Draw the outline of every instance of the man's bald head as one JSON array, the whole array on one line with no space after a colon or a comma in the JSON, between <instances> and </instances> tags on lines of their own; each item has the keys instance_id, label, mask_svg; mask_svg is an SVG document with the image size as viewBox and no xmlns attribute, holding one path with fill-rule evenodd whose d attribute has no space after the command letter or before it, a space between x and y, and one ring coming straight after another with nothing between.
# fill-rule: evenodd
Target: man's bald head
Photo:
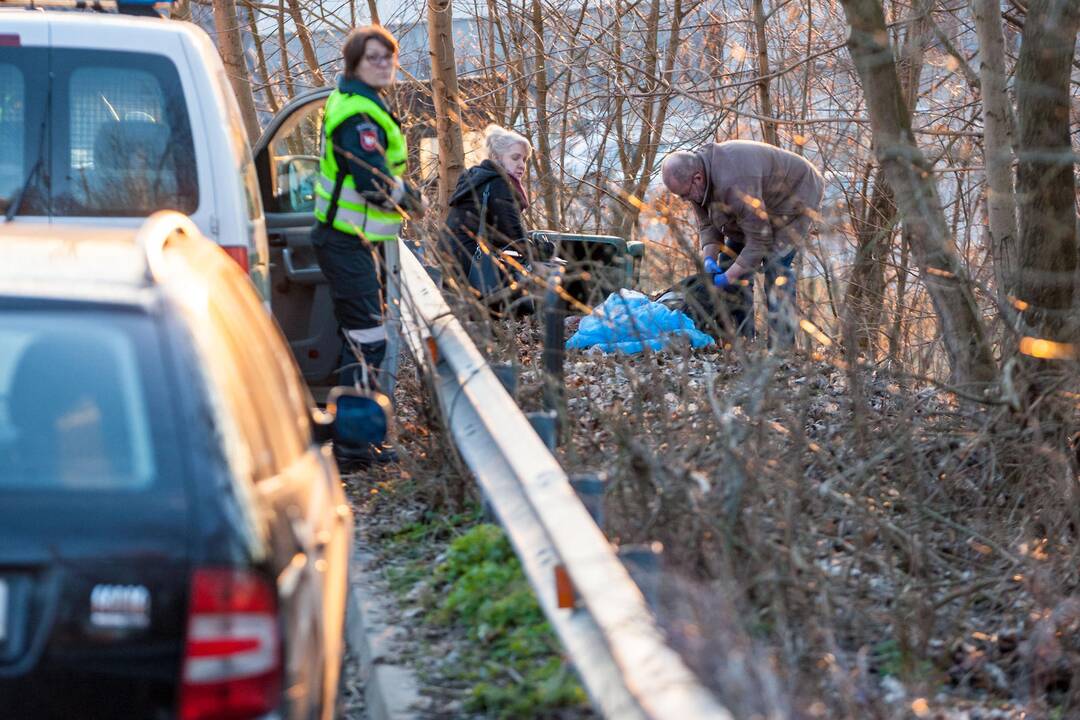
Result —
<instances>
[{"instance_id":1,"label":"man's bald head","mask_svg":"<svg viewBox=\"0 0 1080 720\"><path fill-rule=\"evenodd\" d=\"M667 189L677 196L690 199L696 202L700 203L702 199L691 195L703 194L704 187L703 183L705 170L703 161L697 154L686 151L677 151L667 155L662 164L662 180Z\"/></svg>"}]
</instances>

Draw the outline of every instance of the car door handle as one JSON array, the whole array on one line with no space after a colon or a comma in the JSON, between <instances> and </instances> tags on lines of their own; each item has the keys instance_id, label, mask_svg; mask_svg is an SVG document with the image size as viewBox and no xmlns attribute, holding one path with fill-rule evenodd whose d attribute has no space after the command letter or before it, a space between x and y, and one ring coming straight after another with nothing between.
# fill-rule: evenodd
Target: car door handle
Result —
<instances>
[{"instance_id":1,"label":"car door handle","mask_svg":"<svg viewBox=\"0 0 1080 720\"><path fill-rule=\"evenodd\" d=\"M316 284L325 282L324 276L320 268L314 267L297 268L294 259L294 249L287 247L282 251L282 257L285 270L287 276L290 280L299 284Z\"/></svg>"}]
</instances>

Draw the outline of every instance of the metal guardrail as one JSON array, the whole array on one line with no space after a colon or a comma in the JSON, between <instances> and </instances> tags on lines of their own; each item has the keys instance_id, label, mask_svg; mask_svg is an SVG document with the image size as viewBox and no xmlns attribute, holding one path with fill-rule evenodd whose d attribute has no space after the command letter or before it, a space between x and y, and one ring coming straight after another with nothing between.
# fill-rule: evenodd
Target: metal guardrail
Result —
<instances>
[{"instance_id":1,"label":"metal guardrail","mask_svg":"<svg viewBox=\"0 0 1080 720\"><path fill-rule=\"evenodd\" d=\"M565 473L481 355L418 259L404 243L400 243L400 301L401 333L412 354L433 380L445 421L464 461L471 469L509 537L542 608L579 673L592 700L605 717L621 720L732 720L732 716L699 681L667 643L641 593L572 488ZM561 607L557 578L569 576L577 600L571 608Z\"/></svg>"}]
</instances>

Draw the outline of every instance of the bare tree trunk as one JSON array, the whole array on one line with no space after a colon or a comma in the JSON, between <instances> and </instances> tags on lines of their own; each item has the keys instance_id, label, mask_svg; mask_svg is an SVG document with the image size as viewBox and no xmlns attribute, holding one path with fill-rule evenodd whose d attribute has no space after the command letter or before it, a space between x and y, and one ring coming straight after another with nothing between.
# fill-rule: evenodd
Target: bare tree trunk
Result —
<instances>
[{"instance_id":1,"label":"bare tree trunk","mask_svg":"<svg viewBox=\"0 0 1080 720\"><path fill-rule=\"evenodd\" d=\"M814 36L814 25L813 4L812 0L806 0L805 9L807 18L806 23L806 34L805 57L810 58L812 51ZM810 82L813 73L809 63L803 75L802 90L802 118L810 117L810 101L811 97ZM806 126L800 126L799 136L796 140L795 152L803 157L808 138L806 136Z\"/></svg>"},{"instance_id":2,"label":"bare tree trunk","mask_svg":"<svg viewBox=\"0 0 1080 720\"><path fill-rule=\"evenodd\" d=\"M653 173L661 139L664 132L668 111L673 95L669 90L661 96L655 108L655 112L646 116L648 133L641 147L642 160L635 192L637 196L643 199ZM684 15L683 0L673 0L671 22L661 78L670 86L675 85L674 71L676 58L681 46L681 28ZM659 25L659 17L655 26L657 37L653 44L653 52L657 52Z\"/></svg>"},{"instance_id":3,"label":"bare tree trunk","mask_svg":"<svg viewBox=\"0 0 1080 720\"><path fill-rule=\"evenodd\" d=\"M327 84L319 63L309 28L303 18L301 7L298 0L288 0L289 15L292 19L315 87L322 87Z\"/></svg>"},{"instance_id":4,"label":"bare tree trunk","mask_svg":"<svg viewBox=\"0 0 1080 720\"><path fill-rule=\"evenodd\" d=\"M901 235L901 244L899 265L897 269L895 308L892 325L888 340L888 355L893 363L899 365L902 361L901 356L903 321L907 300L908 261L910 246L908 231L904 231Z\"/></svg>"},{"instance_id":5,"label":"bare tree trunk","mask_svg":"<svg viewBox=\"0 0 1080 720\"><path fill-rule=\"evenodd\" d=\"M646 62L643 74L648 85L643 88L647 98L640 112L641 124L636 143L628 143L621 123L616 118L619 135L621 164L623 175L622 192L612 225L612 233L630 239L639 218L645 194L652 176L671 101L675 60L681 43L681 26L685 13L682 0L675 0L672 4L671 25L661 73L667 87L654 80L661 66L659 49L661 6L660 0L652 0L646 27Z\"/></svg>"},{"instance_id":6,"label":"bare tree trunk","mask_svg":"<svg viewBox=\"0 0 1080 720\"><path fill-rule=\"evenodd\" d=\"M368 7L370 16L371 24L376 25L381 25L381 21L379 15L376 0L367 0Z\"/></svg>"},{"instance_id":7,"label":"bare tree trunk","mask_svg":"<svg viewBox=\"0 0 1080 720\"><path fill-rule=\"evenodd\" d=\"M218 47L223 63L239 105L242 118L249 141L253 143L258 139L261 131L254 103L250 79L241 42L239 22L235 0L213 0L213 13Z\"/></svg>"},{"instance_id":8,"label":"bare tree trunk","mask_svg":"<svg viewBox=\"0 0 1080 720\"><path fill-rule=\"evenodd\" d=\"M851 31L847 44L860 78L870 117L876 155L894 192L903 221L910 231L911 248L928 290L940 322L954 381L961 385L985 386L996 379L997 369L970 283L948 235L943 209L930 173L930 166L915 143L911 128L911 113L905 104L885 25L881 4L876 0L841 0Z\"/></svg>"},{"instance_id":9,"label":"bare tree trunk","mask_svg":"<svg viewBox=\"0 0 1080 720\"><path fill-rule=\"evenodd\" d=\"M885 178L884 170L879 167L874 174L872 195L870 201L855 227L856 232L857 250L848 283L845 301L846 322L851 326L849 337L858 349L872 358L876 357L885 301L885 262L892 246L897 224L897 209L892 190Z\"/></svg>"},{"instance_id":10,"label":"bare tree trunk","mask_svg":"<svg viewBox=\"0 0 1080 720\"><path fill-rule=\"evenodd\" d=\"M287 36L285 28L285 17L284 0L278 0L277 26L280 60L280 64L282 69L284 85L285 85L287 96L291 100L296 94L290 66L290 57L288 49Z\"/></svg>"},{"instance_id":11,"label":"bare tree trunk","mask_svg":"<svg viewBox=\"0 0 1080 720\"><path fill-rule=\"evenodd\" d=\"M986 169L988 218L991 254L993 261L998 295L1002 297L1015 293L1013 271L1017 233L1016 214L1012 169L1014 134L1014 121L1006 89L1005 50L999 0L971 0L979 44L984 153Z\"/></svg>"},{"instance_id":12,"label":"bare tree trunk","mask_svg":"<svg viewBox=\"0 0 1080 720\"><path fill-rule=\"evenodd\" d=\"M429 43L432 66L432 92L436 116L436 126L439 149L438 157L439 167L438 200L440 212L446 211L450 194L456 185L459 175L464 169L464 152L453 35L451 0L428 0L428 17Z\"/></svg>"},{"instance_id":13,"label":"bare tree trunk","mask_svg":"<svg viewBox=\"0 0 1080 720\"><path fill-rule=\"evenodd\" d=\"M263 40L258 30L256 10L252 0L243 0L248 14L249 28L256 54L256 62L255 69L258 81L261 86L266 99L267 105L271 113L276 114L280 109L280 105L274 92L270 80L266 62Z\"/></svg>"},{"instance_id":14,"label":"bare tree trunk","mask_svg":"<svg viewBox=\"0 0 1080 720\"><path fill-rule=\"evenodd\" d=\"M848 284L845 302L846 322L850 324L848 337L854 341L859 350L876 358L885 303L885 263L891 253L897 220L897 208L893 190L889 185L883 168L879 167L874 174L871 202L856 227L858 248ZM913 112L918 102L925 49L931 38L930 7L913 9L918 15L909 27L897 67L904 102L909 114Z\"/></svg>"},{"instance_id":15,"label":"bare tree trunk","mask_svg":"<svg viewBox=\"0 0 1080 720\"><path fill-rule=\"evenodd\" d=\"M170 7L169 18L176 21L192 21L191 0L179 0Z\"/></svg>"},{"instance_id":16,"label":"bare tree trunk","mask_svg":"<svg viewBox=\"0 0 1080 720\"><path fill-rule=\"evenodd\" d=\"M548 84L543 12L540 0L533 0L531 21L536 53L536 66L533 81L535 87L537 131L537 150L536 159L540 177L538 179L547 217L547 226L557 230L562 226L559 211L558 193L551 164L550 125L547 106Z\"/></svg>"},{"instance_id":17,"label":"bare tree trunk","mask_svg":"<svg viewBox=\"0 0 1080 720\"><path fill-rule=\"evenodd\" d=\"M1030 0L1016 70L1019 142L1018 147L1017 197L1019 213L1019 235L1015 272L1017 295L1023 303L1022 331L1027 337L1020 340L1020 401L1035 441L1048 450L1044 456L1050 465L1043 471L1061 477L1077 477L1080 454L1076 450L1075 402L1054 397L1060 382L1076 378L1076 363L1062 361L1076 357L1078 330L1075 290L1078 258L1077 236L1075 162L1070 135L1070 77L1077 34L1080 29L1080 7L1075 0Z\"/></svg>"},{"instance_id":18,"label":"bare tree trunk","mask_svg":"<svg viewBox=\"0 0 1080 720\"><path fill-rule=\"evenodd\" d=\"M1074 159L1070 138L1070 75L1080 18L1080 6L1073 0L1032 0L1029 5L1016 72L1019 130L1017 194L1020 222L1017 261L1017 285L1019 298L1030 306L1025 315L1026 324L1042 337L1061 342L1071 342L1076 332L1073 304L1078 254L1076 227Z\"/></svg>"},{"instance_id":19,"label":"bare tree trunk","mask_svg":"<svg viewBox=\"0 0 1080 720\"><path fill-rule=\"evenodd\" d=\"M759 79L757 85L758 89L760 112L764 118L772 118L774 113L770 90L768 49L766 33L766 18L763 4L763 0L753 0L753 20L755 31L758 72ZM761 125L765 142L779 147L778 127L775 121L763 119Z\"/></svg>"},{"instance_id":20,"label":"bare tree trunk","mask_svg":"<svg viewBox=\"0 0 1080 720\"><path fill-rule=\"evenodd\" d=\"M485 73L493 88L502 81L498 72L498 57L496 51L498 41L496 23L496 17L497 11L494 0L487 0L487 15L486 19L489 37L487 44L488 55ZM501 125L507 122L508 99L504 91L498 91L495 97L495 121ZM506 72L505 76L509 79L510 73ZM498 36L502 34L500 29Z\"/></svg>"}]
</instances>

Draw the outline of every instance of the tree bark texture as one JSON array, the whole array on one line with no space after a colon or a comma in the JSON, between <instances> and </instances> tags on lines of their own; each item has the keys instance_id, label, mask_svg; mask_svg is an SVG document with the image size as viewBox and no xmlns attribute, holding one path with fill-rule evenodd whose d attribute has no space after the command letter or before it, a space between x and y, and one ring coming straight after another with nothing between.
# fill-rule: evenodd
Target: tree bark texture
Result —
<instances>
[{"instance_id":1,"label":"tree bark texture","mask_svg":"<svg viewBox=\"0 0 1080 720\"><path fill-rule=\"evenodd\" d=\"M1006 88L1005 51L1000 0L972 0L972 7L979 44L979 71L982 108L984 156L986 171L989 242L998 294L1002 297L1016 292L1012 275L1017 239L1016 205L1012 170L1014 135L1014 118Z\"/></svg>"},{"instance_id":2,"label":"tree bark texture","mask_svg":"<svg viewBox=\"0 0 1080 720\"><path fill-rule=\"evenodd\" d=\"M874 173L871 201L855 223L857 250L848 285L845 301L846 322L851 324L849 337L854 341L858 349L873 358L877 355L882 326L882 317L885 307L886 265L893 248L893 241L898 223L897 210L893 189L889 186L884 169L879 166ZM925 50L932 37L930 10L929 6L922 9L917 8L912 11L917 15L908 27L897 67L904 104L909 114L913 112L918 102ZM899 268L899 274L905 272L907 268Z\"/></svg>"},{"instance_id":3,"label":"tree bark texture","mask_svg":"<svg viewBox=\"0 0 1080 720\"><path fill-rule=\"evenodd\" d=\"M670 88L674 85L675 61L681 45L681 25L686 13L681 0L674 0L671 9L671 22L662 65L660 52L661 4L659 0L652 0L646 25L645 65L643 76L648 84L639 88L646 97L640 109L640 126L635 144L618 139L623 179L620 202L616 207L612 229L613 234L630 239L641 212L642 202L655 168L659 146L662 139L673 94ZM619 139L626 138L629 132L621 121L621 116L616 116L616 125ZM659 72L667 86L653 80ZM621 57L622 46L618 46L616 57Z\"/></svg>"},{"instance_id":4,"label":"tree bark texture","mask_svg":"<svg viewBox=\"0 0 1080 720\"><path fill-rule=\"evenodd\" d=\"M290 99L294 98L296 94L290 66L291 61L288 49L287 35L285 25L285 19L284 0L278 0L277 25L277 34L280 60L279 61L282 73L282 79L285 87L286 97Z\"/></svg>"},{"instance_id":5,"label":"tree bark texture","mask_svg":"<svg viewBox=\"0 0 1080 720\"><path fill-rule=\"evenodd\" d=\"M1057 341L1071 341L1075 330L1073 302L1077 260L1075 160L1070 140L1070 108L1069 85L1077 33L1080 26L1080 4L1073 0L1032 0L1029 5L1016 72L1019 131L1017 193L1020 220L1017 262L1017 296L1031 307L1025 313L1025 323L1042 337Z\"/></svg>"},{"instance_id":6,"label":"tree bark texture","mask_svg":"<svg viewBox=\"0 0 1080 720\"><path fill-rule=\"evenodd\" d=\"M915 143L911 128L911 112L905 104L880 0L841 0L851 30L847 44L860 78L870 118L876 156L894 193L902 220L910 232L911 249L926 285L940 323L954 381L962 386L983 386L996 380L997 369L969 280L947 231L947 223L928 162Z\"/></svg>"},{"instance_id":7,"label":"tree bark texture","mask_svg":"<svg viewBox=\"0 0 1080 720\"><path fill-rule=\"evenodd\" d=\"M253 0L243 0L248 15L249 29L253 42L256 56L255 70L258 82L266 99L268 110L275 115L280 109L280 105L275 94L271 83L267 66L263 39L258 29L257 22L257 13Z\"/></svg>"},{"instance_id":8,"label":"tree bark texture","mask_svg":"<svg viewBox=\"0 0 1080 720\"><path fill-rule=\"evenodd\" d=\"M243 50L240 33L240 25L235 0L213 0L213 12L217 44L228 77L238 103L249 142L254 143L258 138L261 131L254 103L250 78Z\"/></svg>"},{"instance_id":9,"label":"tree bark texture","mask_svg":"<svg viewBox=\"0 0 1080 720\"><path fill-rule=\"evenodd\" d=\"M759 109L763 118L771 118L774 116L769 77L770 76L766 30L766 19L763 0L753 0L753 20L755 31L757 64L759 80L757 84L759 99ZM779 146L779 140L777 122L770 120L764 119L761 121L764 141L775 146Z\"/></svg>"},{"instance_id":10,"label":"tree bark texture","mask_svg":"<svg viewBox=\"0 0 1080 720\"><path fill-rule=\"evenodd\" d=\"M873 188L869 202L856 219L855 226L857 248L848 283L845 301L846 323L851 324L849 336L859 350L874 359L877 351L885 300L885 264L890 251L897 224L897 210L892 190L885 178L884 170L880 167L873 173Z\"/></svg>"},{"instance_id":11,"label":"tree bark texture","mask_svg":"<svg viewBox=\"0 0 1080 720\"><path fill-rule=\"evenodd\" d=\"M319 63L309 28L303 18L301 6L298 0L288 0L288 12L293 21L301 47L313 81L313 87L322 87L327 84Z\"/></svg>"},{"instance_id":12,"label":"tree bark texture","mask_svg":"<svg viewBox=\"0 0 1080 720\"><path fill-rule=\"evenodd\" d=\"M429 43L432 71L432 95L435 109L439 168L438 199L439 211L444 214L447 210L447 202L464 167L464 155L453 32L451 0L428 0L428 25Z\"/></svg>"},{"instance_id":13,"label":"tree bark texture","mask_svg":"<svg viewBox=\"0 0 1080 720\"><path fill-rule=\"evenodd\" d=\"M532 5L531 20L535 51L535 73L532 80L535 90L537 132L536 165L540 176L538 180L547 218L547 226L557 230L562 226L559 211L558 190L551 164L550 123L548 112L548 100L549 86L543 18L544 13L540 0L533 0Z\"/></svg>"}]
</instances>

